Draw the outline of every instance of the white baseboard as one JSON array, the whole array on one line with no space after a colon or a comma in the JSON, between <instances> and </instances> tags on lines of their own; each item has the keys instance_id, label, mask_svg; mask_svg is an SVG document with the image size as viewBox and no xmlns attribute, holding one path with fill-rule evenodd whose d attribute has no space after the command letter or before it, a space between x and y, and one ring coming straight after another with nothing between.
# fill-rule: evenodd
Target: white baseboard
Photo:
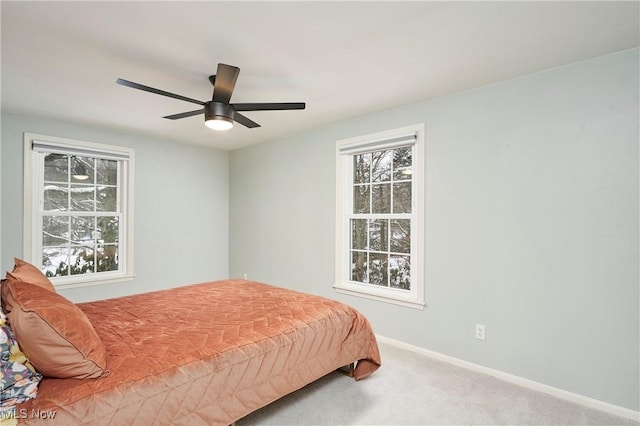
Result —
<instances>
[{"instance_id":1,"label":"white baseboard","mask_svg":"<svg viewBox=\"0 0 640 426\"><path fill-rule=\"evenodd\" d=\"M508 382L541 392L590 408L635 421L640 421L640 412L588 397L514 375L440 353L406 343L380 335L376 335L377 340L380 342L421 354L433 359L435 359L467 369L489 375Z\"/></svg>"}]
</instances>

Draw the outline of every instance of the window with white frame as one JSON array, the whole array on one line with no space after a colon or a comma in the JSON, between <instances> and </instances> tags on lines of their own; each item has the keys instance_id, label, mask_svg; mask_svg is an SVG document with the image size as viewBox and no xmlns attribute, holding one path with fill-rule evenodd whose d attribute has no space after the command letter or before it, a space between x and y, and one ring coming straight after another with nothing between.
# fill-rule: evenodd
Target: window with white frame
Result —
<instances>
[{"instance_id":1,"label":"window with white frame","mask_svg":"<svg viewBox=\"0 0 640 426\"><path fill-rule=\"evenodd\" d=\"M56 287L64 288L124 281L133 278L133 231L133 169L134 151L129 148L98 144L55 137L25 133L25 190L24 257L43 271Z\"/></svg>"},{"instance_id":2,"label":"window with white frame","mask_svg":"<svg viewBox=\"0 0 640 426\"><path fill-rule=\"evenodd\" d=\"M337 141L336 258L336 281L333 287L339 292L384 301L420 309L424 307L423 250L424 220L424 125L420 124L354 138Z\"/></svg>"}]
</instances>

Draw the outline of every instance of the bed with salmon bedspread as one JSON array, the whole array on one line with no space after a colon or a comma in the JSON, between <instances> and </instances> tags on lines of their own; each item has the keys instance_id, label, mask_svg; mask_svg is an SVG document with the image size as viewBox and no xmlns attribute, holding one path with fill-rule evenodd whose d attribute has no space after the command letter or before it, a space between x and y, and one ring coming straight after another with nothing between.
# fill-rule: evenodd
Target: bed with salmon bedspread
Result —
<instances>
[{"instance_id":1,"label":"bed with salmon bedspread","mask_svg":"<svg viewBox=\"0 0 640 426\"><path fill-rule=\"evenodd\" d=\"M358 380L374 372L381 364L375 336L368 320L353 308L331 299L246 280L225 280L192 285L142 294L73 305L86 315L104 346L106 369L98 378L53 378L45 376L39 385L37 397L17 406L15 411L18 424L63 424L118 425L185 424L228 425L279 398L301 388L337 369L355 363L354 378ZM13 285L14 292L25 287Z\"/></svg>"}]
</instances>

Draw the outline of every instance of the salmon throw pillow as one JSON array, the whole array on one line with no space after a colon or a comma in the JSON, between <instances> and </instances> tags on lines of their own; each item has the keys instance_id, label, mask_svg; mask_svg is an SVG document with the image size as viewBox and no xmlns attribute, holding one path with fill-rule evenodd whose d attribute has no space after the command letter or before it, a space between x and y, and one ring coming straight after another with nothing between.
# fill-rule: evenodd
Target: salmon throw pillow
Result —
<instances>
[{"instance_id":1,"label":"salmon throw pillow","mask_svg":"<svg viewBox=\"0 0 640 426\"><path fill-rule=\"evenodd\" d=\"M38 268L33 265L18 258L14 258L15 265L14 266L13 271L6 273L7 277L41 286L42 287L51 291L55 292L55 288L47 276L42 273Z\"/></svg>"},{"instance_id":2,"label":"salmon throw pillow","mask_svg":"<svg viewBox=\"0 0 640 426\"><path fill-rule=\"evenodd\" d=\"M1 293L3 305L10 325L23 352L38 371L46 376L57 378L97 378L107 375L105 350L102 342L89 319L76 305L62 296L37 285L8 277L2 284Z\"/></svg>"}]
</instances>

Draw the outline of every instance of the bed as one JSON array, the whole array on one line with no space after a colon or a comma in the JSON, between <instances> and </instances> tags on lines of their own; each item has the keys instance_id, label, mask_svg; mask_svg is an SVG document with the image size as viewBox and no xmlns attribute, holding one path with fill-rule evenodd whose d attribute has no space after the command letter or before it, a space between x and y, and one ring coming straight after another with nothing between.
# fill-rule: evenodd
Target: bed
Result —
<instances>
[{"instance_id":1,"label":"bed","mask_svg":"<svg viewBox=\"0 0 640 426\"><path fill-rule=\"evenodd\" d=\"M191 285L172 289L75 305L89 320L103 345L106 363L93 378L44 378L39 385L37 397L17 406L15 417L19 424L81 424L118 425L185 424L228 425L256 410L342 367L352 365L355 381L364 378L380 367L381 361L374 333L366 318L353 308L333 300L247 280L225 280ZM3 285L2 298L11 299ZM24 292L24 285L13 285ZM31 293L40 292L29 286Z\"/></svg>"}]
</instances>

